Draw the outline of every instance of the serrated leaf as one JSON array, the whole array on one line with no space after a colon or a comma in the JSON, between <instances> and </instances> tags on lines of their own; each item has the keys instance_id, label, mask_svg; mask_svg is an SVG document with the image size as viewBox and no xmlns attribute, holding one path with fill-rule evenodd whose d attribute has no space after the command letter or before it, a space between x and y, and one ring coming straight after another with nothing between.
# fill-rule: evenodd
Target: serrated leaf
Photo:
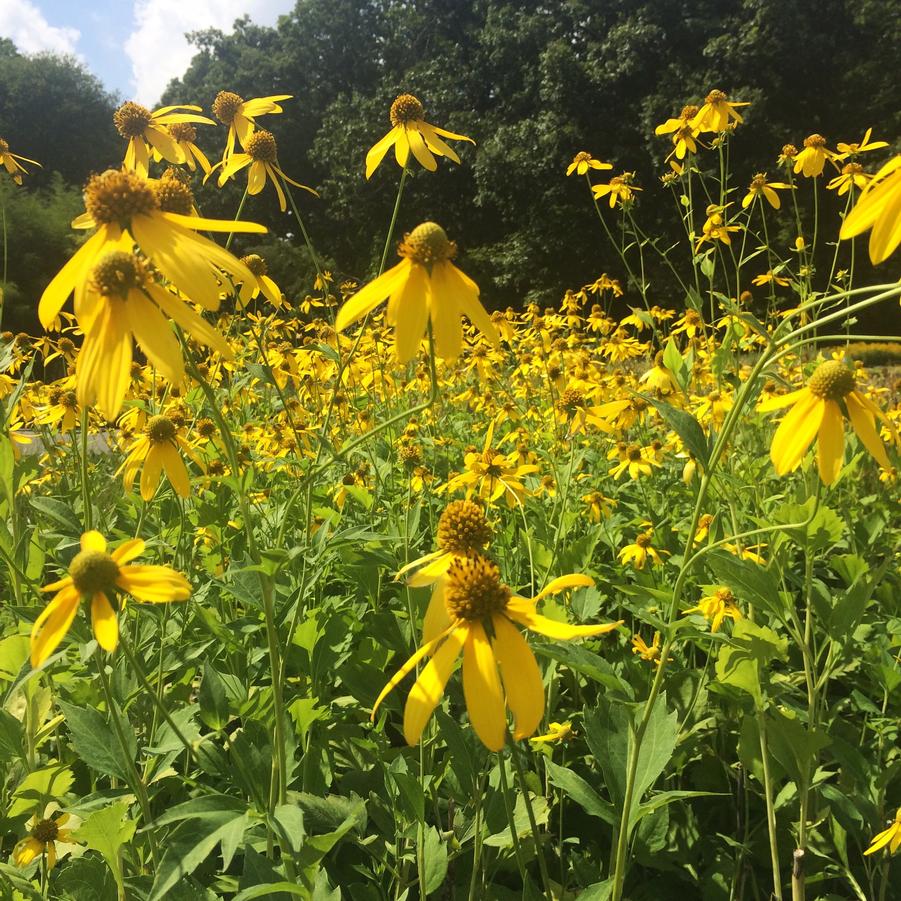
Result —
<instances>
[{"instance_id":1,"label":"serrated leaf","mask_svg":"<svg viewBox=\"0 0 901 901\"><path fill-rule=\"evenodd\" d=\"M118 740L107 720L99 711L59 701L58 705L64 716L76 752L83 762L93 770L105 775L114 776L128 783L131 773ZM126 731L126 735L130 735L134 741L134 731ZM132 751L133 759L136 752L136 746Z\"/></svg>"},{"instance_id":2,"label":"serrated leaf","mask_svg":"<svg viewBox=\"0 0 901 901\"><path fill-rule=\"evenodd\" d=\"M123 802L117 802L108 807L94 812L84 821L75 834L75 838L91 849L100 853L106 861L112 872L120 891L124 891L123 886L119 851L122 846L131 840L135 832L136 822L129 819L123 819L127 813L129 804Z\"/></svg>"}]
</instances>

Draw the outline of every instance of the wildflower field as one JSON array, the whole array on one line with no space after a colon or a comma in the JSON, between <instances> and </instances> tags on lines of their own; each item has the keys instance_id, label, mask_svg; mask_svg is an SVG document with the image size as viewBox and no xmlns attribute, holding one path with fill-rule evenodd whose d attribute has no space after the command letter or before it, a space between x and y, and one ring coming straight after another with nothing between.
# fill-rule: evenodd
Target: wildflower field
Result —
<instances>
[{"instance_id":1,"label":"wildflower field","mask_svg":"<svg viewBox=\"0 0 901 901\"><path fill-rule=\"evenodd\" d=\"M410 192L425 196L436 168L466 164L476 141L402 93L359 156L360 181L389 171L397 191L381 222L348 223L385 242L379 265L357 281L328 272L304 214L317 192L279 164L278 123L291 95L247 98L223 89L208 112L193 104L152 110L128 101L114 115L123 154L86 183L77 250L34 301L43 331L2 336L0 708L0 897L13 899L427 899L862 899L901 899L901 824L898 356L891 330L901 295L890 259L901 241L901 157L870 131L834 144L816 133L761 160L736 160L729 150L749 105L715 88L659 124L660 181L642 184L597 147L560 161L560 186L582 182L606 268L589 285L561 285L558 306L497 309L466 271L465 237L404 213ZM272 225L254 212L261 194L275 197L317 270L305 293L288 297L248 242ZM40 162L26 157L23 135L0 139L0 176L23 192ZM683 240L670 245L642 228L642 199L667 197ZM232 218L204 217L205 199L232 181L243 193ZM218 155L210 160L196 142L218 132ZM841 216L818 214L829 195L840 197ZM860 278L866 258L885 279Z\"/></svg>"}]
</instances>

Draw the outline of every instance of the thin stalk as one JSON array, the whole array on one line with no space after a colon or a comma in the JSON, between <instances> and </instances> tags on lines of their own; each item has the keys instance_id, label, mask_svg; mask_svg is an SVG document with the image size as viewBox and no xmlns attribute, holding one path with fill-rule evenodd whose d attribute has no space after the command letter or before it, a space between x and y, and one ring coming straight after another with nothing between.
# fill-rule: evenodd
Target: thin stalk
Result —
<instances>
[{"instance_id":1,"label":"thin stalk","mask_svg":"<svg viewBox=\"0 0 901 901\"><path fill-rule=\"evenodd\" d=\"M500 775L501 788L509 825L514 852L522 880L525 885L526 869L521 847L515 825L514 808L506 771L506 765L503 754L498 752L497 756Z\"/></svg>"},{"instance_id":2,"label":"thin stalk","mask_svg":"<svg viewBox=\"0 0 901 901\"><path fill-rule=\"evenodd\" d=\"M782 887L776 826L776 822L772 779L770 770L768 746L766 732L765 716L762 709L757 709L757 716L760 746L763 769L766 814L773 879L773 895L777 901L782 901Z\"/></svg>"},{"instance_id":3,"label":"thin stalk","mask_svg":"<svg viewBox=\"0 0 901 901\"><path fill-rule=\"evenodd\" d=\"M407 167L404 165L399 183L394 207L387 234L381 258L378 275L381 275L384 271L394 232L408 171Z\"/></svg>"},{"instance_id":4,"label":"thin stalk","mask_svg":"<svg viewBox=\"0 0 901 901\"><path fill-rule=\"evenodd\" d=\"M511 748L511 755L516 771L520 789L523 797L535 846L535 853L538 863L546 898L553 898L549 874L536 818L534 812L520 757L520 753L515 742L508 734L508 742Z\"/></svg>"}]
</instances>

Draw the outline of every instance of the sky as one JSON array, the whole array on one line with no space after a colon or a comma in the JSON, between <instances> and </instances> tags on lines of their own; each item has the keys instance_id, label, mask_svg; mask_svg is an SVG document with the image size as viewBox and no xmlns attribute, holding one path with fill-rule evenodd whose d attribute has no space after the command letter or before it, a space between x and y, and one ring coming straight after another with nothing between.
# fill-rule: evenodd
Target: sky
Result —
<instances>
[{"instance_id":1,"label":"sky","mask_svg":"<svg viewBox=\"0 0 901 901\"><path fill-rule=\"evenodd\" d=\"M195 52L184 37L185 32L214 27L230 33L235 19L247 14L256 24L273 25L280 15L293 9L295 0L117 0L0 0L0 37L10 38L20 52L30 54L46 51L74 55L114 93L149 106L156 105L170 79L183 74Z\"/></svg>"}]
</instances>

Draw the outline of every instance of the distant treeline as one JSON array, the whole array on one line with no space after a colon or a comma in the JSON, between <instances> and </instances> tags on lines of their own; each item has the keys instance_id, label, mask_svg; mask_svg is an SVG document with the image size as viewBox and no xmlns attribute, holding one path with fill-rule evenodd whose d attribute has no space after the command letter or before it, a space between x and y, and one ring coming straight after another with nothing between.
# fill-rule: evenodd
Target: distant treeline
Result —
<instances>
[{"instance_id":1,"label":"distant treeline","mask_svg":"<svg viewBox=\"0 0 901 901\"><path fill-rule=\"evenodd\" d=\"M901 128L897 74L901 67L901 6L894 0L578 0L550 3L486 0L302 0L271 29L240 20L231 36L213 29L192 35L198 51L185 75L169 85L162 102L209 105L222 88L250 97L290 92L284 114L261 121L276 134L282 169L321 194L300 201L316 246L340 276L365 277L378 261L400 173L390 159L366 182L363 163L366 152L389 128L388 110L397 93L410 92L422 99L428 121L475 138L476 146L461 145L462 166L441 159L437 174L415 169L401 211L400 232L432 218L445 226L490 306L518 305L525 299L556 304L565 288L592 282L602 270L624 279L618 259L606 244L582 179L564 177L567 164L580 149L635 173L642 192L635 213L647 234L678 238L680 226L671 194L659 181L670 146L653 128L715 87L751 104L729 150L739 200L755 171L777 176L776 159L783 145L819 131L830 143L859 141L868 126L897 149ZM115 101L73 63L46 57L26 59L0 40L0 107L0 136L73 184L120 158L124 148L110 121ZM294 230L268 191L248 203L247 212L273 229L269 250L290 294L310 289L310 276L303 257L276 240ZM240 197L240 187L202 193L204 213L231 216ZM681 305L672 277L651 271L654 296L661 305ZM221 154L224 128L203 130L199 141L213 159ZM790 243L795 236L794 218L785 212L770 239ZM821 222L837 231L839 204L830 196L820 206ZM876 278L898 278L898 267L885 264Z\"/></svg>"}]
</instances>

